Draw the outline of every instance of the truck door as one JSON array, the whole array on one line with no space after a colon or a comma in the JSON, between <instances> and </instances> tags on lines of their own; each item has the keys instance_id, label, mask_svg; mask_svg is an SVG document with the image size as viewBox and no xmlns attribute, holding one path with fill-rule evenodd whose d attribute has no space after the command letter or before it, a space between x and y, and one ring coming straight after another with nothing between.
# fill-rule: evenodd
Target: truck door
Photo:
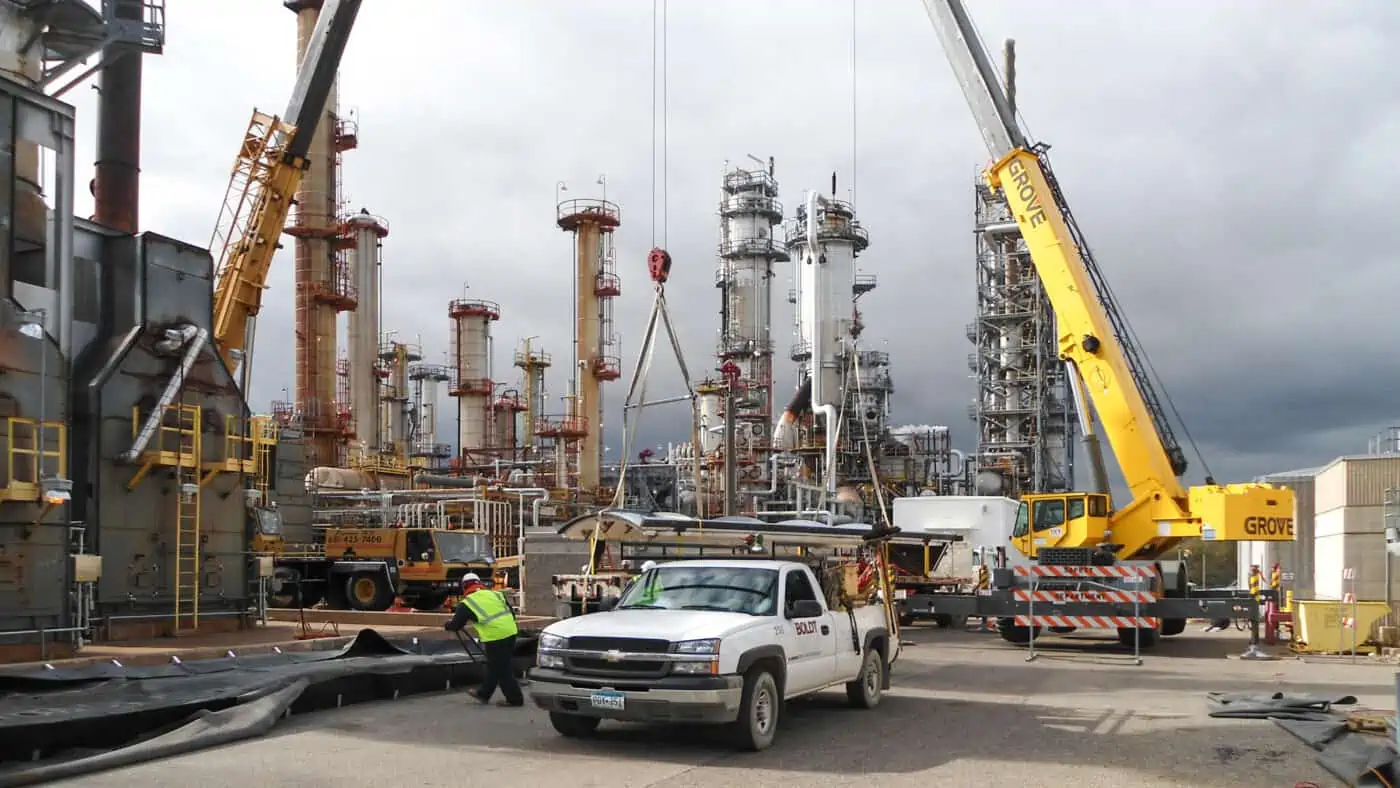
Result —
<instances>
[{"instance_id":1,"label":"truck door","mask_svg":"<svg viewBox=\"0 0 1400 788\"><path fill-rule=\"evenodd\" d=\"M832 625L832 615L820 598L806 571L792 568L786 575L784 586L785 646L788 656L787 695L814 689L831 681L836 669L835 635ZM815 618L793 618L794 603L804 600L822 604L823 614Z\"/></svg>"}]
</instances>

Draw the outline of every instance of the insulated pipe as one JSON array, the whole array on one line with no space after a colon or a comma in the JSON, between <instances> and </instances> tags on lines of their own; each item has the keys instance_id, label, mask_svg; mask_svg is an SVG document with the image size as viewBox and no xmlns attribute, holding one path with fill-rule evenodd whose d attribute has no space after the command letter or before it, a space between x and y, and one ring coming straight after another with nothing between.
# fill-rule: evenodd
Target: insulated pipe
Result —
<instances>
[{"instance_id":1,"label":"insulated pipe","mask_svg":"<svg viewBox=\"0 0 1400 788\"><path fill-rule=\"evenodd\" d=\"M1020 230L1019 224L1015 222L1005 222L1001 223L991 224L980 228L980 232L987 234L1005 234L1018 233Z\"/></svg>"},{"instance_id":2,"label":"insulated pipe","mask_svg":"<svg viewBox=\"0 0 1400 788\"><path fill-rule=\"evenodd\" d=\"M836 480L834 470L839 426L837 408L831 404L823 404L815 407L814 411L823 417L825 426L824 449L824 456L826 488L825 492L834 496L836 489Z\"/></svg>"},{"instance_id":3,"label":"insulated pipe","mask_svg":"<svg viewBox=\"0 0 1400 788\"><path fill-rule=\"evenodd\" d=\"M446 487L479 487L483 482L480 477L459 477L426 473L420 473L413 477L413 484L425 484Z\"/></svg>"},{"instance_id":4,"label":"insulated pipe","mask_svg":"<svg viewBox=\"0 0 1400 788\"><path fill-rule=\"evenodd\" d=\"M134 462L145 449L162 422L165 410L172 403L182 387L185 379L207 342L209 334L205 328L198 328L193 338L189 340L177 371L172 377L145 421L131 448L121 455L121 459L126 462ZM202 425L196 425L195 429L202 429Z\"/></svg>"}]
</instances>

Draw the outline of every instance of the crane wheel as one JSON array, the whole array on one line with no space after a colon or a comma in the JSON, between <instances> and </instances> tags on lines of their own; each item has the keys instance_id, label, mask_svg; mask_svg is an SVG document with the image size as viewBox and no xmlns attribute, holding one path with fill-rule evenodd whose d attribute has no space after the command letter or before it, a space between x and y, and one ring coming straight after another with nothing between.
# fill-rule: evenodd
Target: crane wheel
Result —
<instances>
[{"instance_id":1,"label":"crane wheel","mask_svg":"<svg viewBox=\"0 0 1400 788\"><path fill-rule=\"evenodd\" d=\"M1170 618L1162 620L1161 636L1168 637L1182 634L1186 630L1187 620L1184 618Z\"/></svg>"},{"instance_id":2,"label":"crane wheel","mask_svg":"<svg viewBox=\"0 0 1400 788\"><path fill-rule=\"evenodd\" d=\"M1031 642L1032 637L1039 637L1041 627L1015 626L1013 618L998 618L997 623L997 629L1003 640L1018 645L1025 645Z\"/></svg>"},{"instance_id":3,"label":"crane wheel","mask_svg":"<svg viewBox=\"0 0 1400 788\"><path fill-rule=\"evenodd\" d=\"M390 585L386 576L379 572L356 572L345 581L345 595L351 609L361 611L385 611L394 604L394 590Z\"/></svg>"}]
</instances>

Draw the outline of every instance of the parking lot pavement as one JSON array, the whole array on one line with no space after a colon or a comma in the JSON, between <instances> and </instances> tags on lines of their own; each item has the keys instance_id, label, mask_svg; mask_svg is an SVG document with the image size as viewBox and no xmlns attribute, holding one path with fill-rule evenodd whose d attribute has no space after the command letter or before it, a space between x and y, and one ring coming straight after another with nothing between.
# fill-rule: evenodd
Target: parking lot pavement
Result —
<instances>
[{"instance_id":1,"label":"parking lot pavement","mask_svg":"<svg viewBox=\"0 0 1400 788\"><path fill-rule=\"evenodd\" d=\"M1210 691L1318 691L1357 695L1363 705L1390 707L1394 669L1364 664L1306 664L1293 660L1245 662L1224 657L1244 650L1242 633L1186 634L1166 641L1137 667L1109 641L1076 642L1073 649L1046 645L1035 662L990 635L914 628L906 631L907 646L894 671L894 687L874 712L847 709L840 691L789 704L774 748L762 753L734 753L709 728L667 729L604 724L593 741L566 740L556 735L542 711L478 706L460 693L349 707L287 720L265 738L62 783L70 786L239 787L250 784L316 786L464 786L548 784L579 786L834 786L838 785L927 786L1035 785L1275 788L1309 780L1324 786L1337 783L1314 763L1312 752L1266 720L1209 720L1203 695Z\"/></svg>"}]
</instances>

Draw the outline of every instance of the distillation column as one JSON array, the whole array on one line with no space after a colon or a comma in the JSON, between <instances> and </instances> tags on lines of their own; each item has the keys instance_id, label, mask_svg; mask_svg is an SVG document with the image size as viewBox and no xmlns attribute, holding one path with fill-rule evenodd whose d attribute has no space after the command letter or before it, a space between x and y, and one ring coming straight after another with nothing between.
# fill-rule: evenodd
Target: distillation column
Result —
<instances>
[{"instance_id":1,"label":"distillation column","mask_svg":"<svg viewBox=\"0 0 1400 788\"><path fill-rule=\"evenodd\" d=\"M380 366L378 362L380 351L380 283L382 240L388 233L388 225L384 220L361 209L360 213L347 217L344 228L353 240L351 265L354 289L358 296L357 307L348 314L347 324L348 366L351 422L356 440L370 452L377 452L382 444L380 432L379 402Z\"/></svg>"},{"instance_id":2,"label":"distillation column","mask_svg":"<svg viewBox=\"0 0 1400 788\"><path fill-rule=\"evenodd\" d=\"M575 234L576 280L576 375L577 381L576 422L586 429L579 446L578 472L580 489L591 493L598 488L601 476L603 415L601 383L618 379L621 373L618 345L612 319L612 301L620 292L620 281L616 273L612 241L613 232L620 224L620 212L617 205L603 200L578 199L561 202L558 207L557 224L562 230Z\"/></svg>"},{"instance_id":3,"label":"distillation column","mask_svg":"<svg viewBox=\"0 0 1400 788\"><path fill-rule=\"evenodd\" d=\"M441 384L452 379L446 365L417 363L410 366L409 377L413 385L413 429L412 456L424 461L428 467L436 469L443 460L451 456L450 446L438 443L436 434L439 411L439 399Z\"/></svg>"},{"instance_id":4,"label":"distillation column","mask_svg":"<svg viewBox=\"0 0 1400 788\"><path fill-rule=\"evenodd\" d=\"M717 354L721 370L729 366L731 380L737 375L736 413L723 415L735 423L735 450L742 465L741 483L762 483L767 477L766 453L772 448L768 430L772 422L772 383L773 343L771 333L773 264L790 260L785 244L775 237L774 227L782 221L783 209L778 199L779 189L770 159L768 169L731 168L725 173L719 211L721 227L716 284L721 294L720 314L721 326ZM701 436L706 446L719 439Z\"/></svg>"},{"instance_id":5,"label":"distillation column","mask_svg":"<svg viewBox=\"0 0 1400 788\"><path fill-rule=\"evenodd\" d=\"M336 415L337 313L355 308L355 294L343 265L344 240L337 218L339 211L339 154L358 145L354 124L341 122L337 113L338 86L333 86L308 152L308 166L296 195L295 220L285 231L295 238L295 259L296 335L295 342L295 409L300 412L308 439L308 460L311 465L331 465L340 461L346 432ZM322 3L318 0L287 0L284 5L297 14L297 59L301 62L317 21Z\"/></svg>"},{"instance_id":6,"label":"distillation column","mask_svg":"<svg viewBox=\"0 0 1400 788\"><path fill-rule=\"evenodd\" d=\"M405 466L411 451L410 441L413 417L409 379L409 371L413 365L422 360L421 345L390 341L385 335L379 349L380 369L384 384L379 393L380 434L382 438L378 445L369 447L388 460L390 465Z\"/></svg>"},{"instance_id":7,"label":"distillation column","mask_svg":"<svg viewBox=\"0 0 1400 788\"><path fill-rule=\"evenodd\" d=\"M979 179L975 186L975 222L977 301L975 322L967 326L967 336L977 347L968 364L977 377L977 398L969 412L978 427L976 494L1016 497L1026 493L1066 491L1074 488L1073 447L1078 415L1063 363L1059 362L1057 320L1006 200ZM1014 41L1006 41L1007 96L1015 108Z\"/></svg>"},{"instance_id":8,"label":"distillation column","mask_svg":"<svg viewBox=\"0 0 1400 788\"><path fill-rule=\"evenodd\" d=\"M500 306L493 302L474 299L458 299L450 302L448 311L451 322L451 366L452 380L449 395L458 399L459 442L458 451L459 464L464 468L487 461L480 453L488 447L490 408L494 387L490 371L491 323L500 318Z\"/></svg>"},{"instance_id":9,"label":"distillation column","mask_svg":"<svg viewBox=\"0 0 1400 788\"><path fill-rule=\"evenodd\" d=\"M789 252L796 263L795 290L791 298L796 304L796 333L798 340L791 350L790 358L798 364L799 388L810 383L812 412L822 414L820 425L825 434L829 435L843 399L843 374L847 361L846 352L856 328L854 299L858 289L856 257L869 246L869 236L856 217L853 207L846 202L809 193L806 203L798 206L787 232ZM835 441L823 441L828 453L823 466L835 468ZM827 480L829 489L836 480Z\"/></svg>"},{"instance_id":10,"label":"distillation column","mask_svg":"<svg viewBox=\"0 0 1400 788\"><path fill-rule=\"evenodd\" d=\"M552 364L552 358L549 354L531 346L530 339L525 339L521 350L517 350L514 357L514 365L522 370L524 399L523 404L524 422L522 426L521 444L531 459L534 459L538 443L538 432L544 412L545 395L545 372Z\"/></svg>"}]
</instances>

